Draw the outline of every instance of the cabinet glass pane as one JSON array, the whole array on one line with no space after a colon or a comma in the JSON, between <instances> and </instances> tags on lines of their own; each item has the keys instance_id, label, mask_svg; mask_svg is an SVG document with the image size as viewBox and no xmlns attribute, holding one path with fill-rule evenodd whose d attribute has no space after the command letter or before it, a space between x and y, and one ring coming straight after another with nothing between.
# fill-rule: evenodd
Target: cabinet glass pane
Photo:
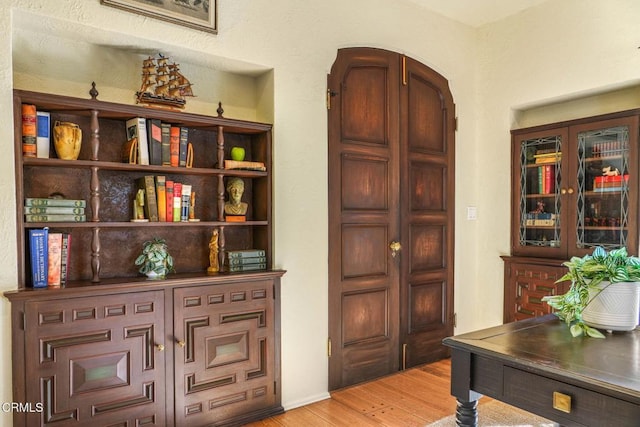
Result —
<instances>
[{"instance_id":1,"label":"cabinet glass pane","mask_svg":"<svg viewBox=\"0 0 640 427\"><path fill-rule=\"evenodd\" d=\"M629 130L627 126L620 126L611 128L578 133L578 151L577 225L577 248L588 248L599 245L608 248L626 247L629 216L629 191L628 187L629 173Z\"/></svg>"},{"instance_id":2,"label":"cabinet glass pane","mask_svg":"<svg viewBox=\"0 0 640 427\"><path fill-rule=\"evenodd\" d=\"M522 140L520 150L520 216L519 245L524 246L560 247L560 223L561 201L559 195L561 176L561 146L562 142L560 135L541 138Z\"/></svg>"}]
</instances>

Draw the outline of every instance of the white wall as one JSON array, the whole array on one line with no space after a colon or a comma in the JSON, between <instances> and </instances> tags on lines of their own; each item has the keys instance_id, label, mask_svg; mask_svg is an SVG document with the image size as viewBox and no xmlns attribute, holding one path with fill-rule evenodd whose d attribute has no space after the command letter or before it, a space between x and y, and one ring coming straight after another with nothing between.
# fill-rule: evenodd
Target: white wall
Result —
<instances>
[{"instance_id":1,"label":"white wall","mask_svg":"<svg viewBox=\"0 0 640 427\"><path fill-rule=\"evenodd\" d=\"M640 15L640 5L634 0L552 0L533 9L476 31L400 0L326 0L318 3L289 0L219 0L219 35L213 35L99 5L99 0L0 0L0 124L0 201L4 207L0 215L0 291L16 288L15 211L11 89L13 85L85 97L89 82L96 80L103 100L130 103L140 65L129 55L145 55L160 49L190 69L198 100L188 100L187 107L212 114L221 95L229 106L226 116L274 121L275 193L275 264L289 271L283 279L282 318L283 405L289 408L327 396L327 184L325 81L338 48L350 46L373 46L405 53L448 77L460 120L456 143L456 307L459 332L502 323L502 263L498 256L509 252L509 132L516 108L624 84L635 78L638 68L636 17ZM0 355L0 402L11 401L10 329L9 304L3 299L0 306L3 351ZM224 93L224 82L236 79L253 87L235 101L232 93ZM18 38L41 32L56 37L27 42ZM466 206L478 206L478 221L466 221ZM52 63L58 56L78 66ZM34 53L33 65L24 55ZM33 53L24 46L40 46ZM16 51L12 51L12 37L16 39Z\"/></svg>"}]
</instances>

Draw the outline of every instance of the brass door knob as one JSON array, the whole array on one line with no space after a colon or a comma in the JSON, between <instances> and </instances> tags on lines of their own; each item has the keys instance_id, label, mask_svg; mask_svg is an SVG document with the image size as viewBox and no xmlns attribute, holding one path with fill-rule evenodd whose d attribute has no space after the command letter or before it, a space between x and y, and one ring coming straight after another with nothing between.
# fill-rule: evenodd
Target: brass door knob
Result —
<instances>
[{"instance_id":1,"label":"brass door knob","mask_svg":"<svg viewBox=\"0 0 640 427\"><path fill-rule=\"evenodd\" d=\"M164 351L165 347L163 344L157 344L156 346L157 350L161 352Z\"/></svg>"},{"instance_id":2,"label":"brass door knob","mask_svg":"<svg viewBox=\"0 0 640 427\"><path fill-rule=\"evenodd\" d=\"M400 242L394 241L392 241L389 246L389 247L391 251L392 257L395 257L397 254L401 249L402 248Z\"/></svg>"},{"instance_id":3,"label":"brass door knob","mask_svg":"<svg viewBox=\"0 0 640 427\"><path fill-rule=\"evenodd\" d=\"M177 345L182 348L184 348L186 344L185 341L177 341Z\"/></svg>"}]
</instances>

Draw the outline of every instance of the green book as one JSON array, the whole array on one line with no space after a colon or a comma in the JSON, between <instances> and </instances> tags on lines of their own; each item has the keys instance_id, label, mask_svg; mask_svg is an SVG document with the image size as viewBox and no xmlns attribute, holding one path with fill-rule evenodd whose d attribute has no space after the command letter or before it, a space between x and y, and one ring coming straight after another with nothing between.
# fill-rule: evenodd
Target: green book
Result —
<instances>
[{"instance_id":1,"label":"green book","mask_svg":"<svg viewBox=\"0 0 640 427\"><path fill-rule=\"evenodd\" d=\"M236 265L232 265L228 267L229 271L234 272L243 271L247 271L262 270L266 269L266 263L262 263L258 264L252 264Z\"/></svg>"},{"instance_id":2,"label":"green book","mask_svg":"<svg viewBox=\"0 0 640 427\"><path fill-rule=\"evenodd\" d=\"M68 214L81 215L85 214L85 207L49 206L24 206L24 214Z\"/></svg>"},{"instance_id":3,"label":"green book","mask_svg":"<svg viewBox=\"0 0 640 427\"><path fill-rule=\"evenodd\" d=\"M137 179L137 188L145 191L145 196L144 207L145 217L151 222L158 222L158 208L157 203L156 188L155 177L152 175L148 175Z\"/></svg>"},{"instance_id":4,"label":"green book","mask_svg":"<svg viewBox=\"0 0 640 427\"><path fill-rule=\"evenodd\" d=\"M62 214L29 214L25 215L25 222L86 222L86 215Z\"/></svg>"},{"instance_id":5,"label":"green book","mask_svg":"<svg viewBox=\"0 0 640 427\"><path fill-rule=\"evenodd\" d=\"M245 258L258 257L265 257L266 255L265 250L261 249L246 249L248 250L243 250L227 251L226 253L228 259Z\"/></svg>"},{"instance_id":6,"label":"green book","mask_svg":"<svg viewBox=\"0 0 640 427\"><path fill-rule=\"evenodd\" d=\"M259 257L248 257L228 258L228 266L238 266L250 264L266 264L266 256L261 256Z\"/></svg>"},{"instance_id":7,"label":"green book","mask_svg":"<svg viewBox=\"0 0 640 427\"><path fill-rule=\"evenodd\" d=\"M25 198L25 206L43 206L76 207L86 207L86 200L72 199L50 198Z\"/></svg>"}]
</instances>

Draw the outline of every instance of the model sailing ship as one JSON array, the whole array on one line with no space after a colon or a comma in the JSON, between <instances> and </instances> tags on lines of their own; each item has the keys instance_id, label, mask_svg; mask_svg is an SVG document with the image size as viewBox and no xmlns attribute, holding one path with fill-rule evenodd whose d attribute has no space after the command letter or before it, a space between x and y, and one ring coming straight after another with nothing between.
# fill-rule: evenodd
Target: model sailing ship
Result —
<instances>
[{"instance_id":1,"label":"model sailing ship","mask_svg":"<svg viewBox=\"0 0 640 427\"><path fill-rule=\"evenodd\" d=\"M180 73L178 64L169 61L169 59L160 54L157 58L150 57L143 61L142 72L142 84L140 90L136 93L137 103L155 104L173 107L184 108L186 103L185 96L194 96L191 87L192 85L187 78Z\"/></svg>"}]
</instances>

